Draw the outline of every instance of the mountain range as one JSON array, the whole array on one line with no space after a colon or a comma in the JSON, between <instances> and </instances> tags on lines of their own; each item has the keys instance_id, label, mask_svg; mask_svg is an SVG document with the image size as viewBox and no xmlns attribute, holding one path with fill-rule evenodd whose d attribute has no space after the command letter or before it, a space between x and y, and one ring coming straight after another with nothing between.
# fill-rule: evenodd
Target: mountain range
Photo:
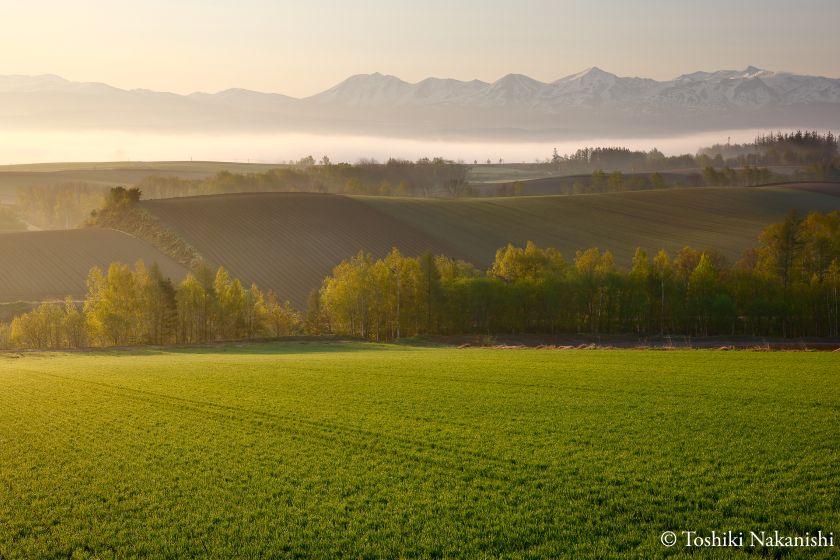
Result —
<instances>
[{"instance_id":1,"label":"mountain range","mask_svg":"<svg viewBox=\"0 0 840 560\"><path fill-rule=\"evenodd\" d=\"M521 74L508 74L492 84L476 80L468 82L448 79L428 78L413 85L393 76L375 74L354 76L326 91L308 98L309 102L359 107L364 106L417 106L440 105L471 107L515 107L550 114L566 107L587 107L610 106L632 108L644 107L651 110L663 106L692 110L703 109L722 110L736 108L754 109L770 105L787 105L818 102L840 103L840 79L833 79L762 70L751 66L742 71L697 72L666 81L618 76L594 67L549 83L541 82Z\"/></svg>"},{"instance_id":2,"label":"mountain range","mask_svg":"<svg viewBox=\"0 0 840 560\"><path fill-rule=\"evenodd\" d=\"M594 67L547 83L519 74L509 74L493 82L429 78L413 84L381 73L355 75L321 93L303 98L233 88L216 93L198 92L186 95L140 89L124 90L100 83L73 82L54 75L24 76L0 76L0 124L13 128L128 128L196 130L252 130L372 133L401 135L522 136L665 133L744 127L840 127L840 79L765 70L751 66L745 69L690 73L665 81L616 75Z\"/></svg>"}]
</instances>

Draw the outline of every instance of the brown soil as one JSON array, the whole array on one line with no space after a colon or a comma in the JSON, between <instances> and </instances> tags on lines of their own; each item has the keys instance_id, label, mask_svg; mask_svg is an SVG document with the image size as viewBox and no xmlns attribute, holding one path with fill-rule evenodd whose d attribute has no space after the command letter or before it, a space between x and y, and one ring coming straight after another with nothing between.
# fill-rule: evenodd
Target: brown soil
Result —
<instances>
[{"instance_id":1,"label":"brown soil","mask_svg":"<svg viewBox=\"0 0 840 560\"><path fill-rule=\"evenodd\" d=\"M145 201L141 205L198 251L211 265L224 265L232 275L247 283L255 282L264 290L272 290L282 297L303 308L310 290L318 287L337 264L364 249L380 258L394 247L406 254L414 256L426 251L458 257L464 256L451 246L369 206L349 197L300 193L244 193L227 195L193 197Z\"/></svg>"},{"instance_id":2,"label":"brown soil","mask_svg":"<svg viewBox=\"0 0 840 560\"><path fill-rule=\"evenodd\" d=\"M122 232L105 229L77 229L79 230L27 232L0 234L0 302L62 299L69 295L75 298L84 297L86 290L86 281L90 268L98 266L106 270L111 262L120 262L131 265L141 259L148 265L156 262L165 274L179 281L185 274L185 268L147 243Z\"/></svg>"}]
</instances>

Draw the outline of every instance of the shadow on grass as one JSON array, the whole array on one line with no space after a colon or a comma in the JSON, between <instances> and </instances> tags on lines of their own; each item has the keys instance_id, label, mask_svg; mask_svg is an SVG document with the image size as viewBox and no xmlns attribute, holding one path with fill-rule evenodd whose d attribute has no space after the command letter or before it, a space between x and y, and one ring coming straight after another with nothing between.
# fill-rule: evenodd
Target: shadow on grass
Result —
<instances>
[{"instance_id":1,"label":"shadow on grass","mask_svg":"<svg viewBox=\"0 0 840 560\"><path fill-rule=\"evenodd\" d=\"M327 353L378 351L398 348L393 345L362 341L340 340L301 340L289 339L289 340L228 343L196 346L124 349L123 354L136 350L138 355L142 355L148 350L153 354L239 354L260 355L283 354Z\"/></svg>"},{"instance_id":2,"label":"shadow on grass","mask_svg":"<svg viewBox=\"0 0 840 560\"><path fill-rule=\"evenodd\" d=\"M191 345L147 346L134 346L80 349L44 350L20 350L8 353L0 352L0 358L6 354L11 358L41 355L53 355L122 356L146 356L187 354L192 355L286 355L295 354L361 352L392 350L437 346L432 344L424 344L414 341L404 344L391 344L371 342L357 339L316 337L289 337L280 339L249 341L245 342L219 342Z\"/></svg>"}]
</instances>

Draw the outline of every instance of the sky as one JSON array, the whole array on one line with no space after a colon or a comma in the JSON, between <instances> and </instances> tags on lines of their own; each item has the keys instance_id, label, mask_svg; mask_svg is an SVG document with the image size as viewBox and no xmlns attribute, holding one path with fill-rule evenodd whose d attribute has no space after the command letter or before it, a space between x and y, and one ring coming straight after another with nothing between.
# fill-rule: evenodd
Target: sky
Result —
<instances>
[{"instance_id":1,"label":"sky","mask_svg":"<svg viewBox=\"0 0 840 560\"><path fill-rule=\"evenodd\" d=\"M623 75L668 79L697 70L738 69L753 66L840 78L840 34L836 30L840 9L839 0L668 0L614 0L592 1L558 0L309 0L303 1L235 0L30 0L23 2L4 0L0 4L0 74L56 74L75 81L98 81L124 88L144 88L181 93L197 91L213 92L233 87L283 93L298 97L315 94L356 73L383 72L414 82L429 76L492 81L508 73L522 73L547 82L592 66Z\"/></svg>"}]
</instances>

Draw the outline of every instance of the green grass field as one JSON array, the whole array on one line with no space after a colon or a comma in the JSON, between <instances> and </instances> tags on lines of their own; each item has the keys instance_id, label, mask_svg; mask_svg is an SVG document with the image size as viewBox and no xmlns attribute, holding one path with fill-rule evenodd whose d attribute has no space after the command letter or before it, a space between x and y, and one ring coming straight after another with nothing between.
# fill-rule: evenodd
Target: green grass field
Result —
<instances>
[{"instance_id":1,"label":"green grass field","mask_svg":"<svg viewBox=\"0 0 840 560\"><path fill-rule=\"evenodd\" d=\"M0 355L0 558L125 558L129 557L302 558L653 558L676 555L704 558L727 557L719 550L665 549L658 540L663 530L777 530L792 533L840 531L840 358L838 354L693 351L569 351L426 348L348 343L284 343L208 349L113 351L78 354ZM733 557L837 558L835 550L760 550L727 553Z\"/></svg>"}]
</instances>

